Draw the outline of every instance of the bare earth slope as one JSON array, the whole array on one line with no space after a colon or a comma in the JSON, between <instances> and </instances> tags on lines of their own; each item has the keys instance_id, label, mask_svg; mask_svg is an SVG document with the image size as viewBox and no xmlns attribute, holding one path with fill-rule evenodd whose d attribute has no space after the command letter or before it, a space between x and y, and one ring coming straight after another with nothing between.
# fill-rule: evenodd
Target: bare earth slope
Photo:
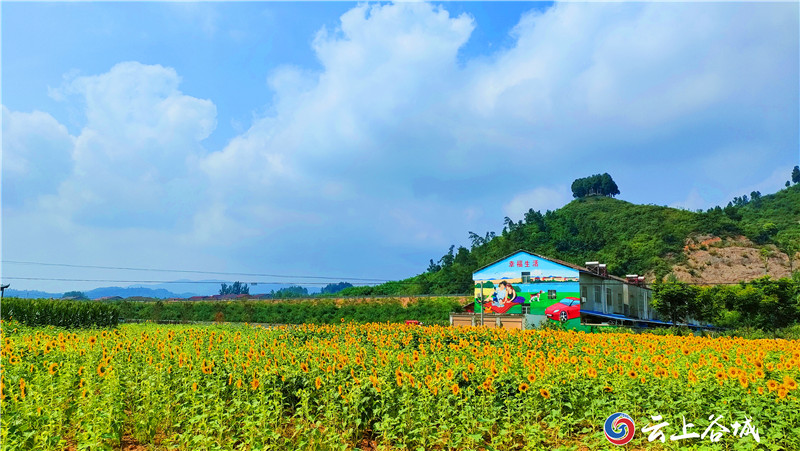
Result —
<instances>
[{"instance_id":1,"label":"bare earth slope","mask_svg":"<svg viewBox=\"0 0 800 451\"><path fill-rule=\"evenodd\" d=\"M706 236L687 241L684 252L688 260L685 264L680 264L673 267L673 272L680 281L701 284L734 283L741 281L748 281L766 275L776 278L785 277L790 277L790 268L789 257L772 245L759 247L743 236L727 239ZM799 262L795 258L793 267L796 271Z\"/></svg>"}]
</instances>

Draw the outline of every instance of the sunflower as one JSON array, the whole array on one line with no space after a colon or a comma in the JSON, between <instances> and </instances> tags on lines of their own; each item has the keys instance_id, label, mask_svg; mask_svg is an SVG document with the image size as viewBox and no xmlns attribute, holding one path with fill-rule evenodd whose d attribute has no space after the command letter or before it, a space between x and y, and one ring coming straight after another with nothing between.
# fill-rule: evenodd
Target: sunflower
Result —
<instances>
[{"instance_id":1,"label":"sunflower","mask_svg":"<svg viewBox=\"0 0 800 451\"><path fill-rule=\"evenodd\" d=\"M454 384L451 386L451 390L454 395L458 395L460 391L460 386L459 388L458 384Z\"/></svg>"},{"instance_id":2,"label":"sunflower","mask_svg":"<svg viewBox=\"0 0 800 451\"><path fill-rule=\"evenodd\" d=\"M198 388L198 385L195 381L192 385L192 391L196 392Z\"/></svg>"},{"instance_id":3,"label":"sunflower","mask_svg":"<svg viewBox=\"0 0 800 451\"><path fill-rule=\"evenodd\" d=\"M55 375L58 365L58 364L54 362L49 365L48 371L50 375Z\"/></svg>"},{"instance_id":4,"label":"sunflower","mask_svg":"<svg viewBox=\"0 0 800 451\"><path fill-rule=\"evenodd\" d=\"M254 378L251 382L251 389L254 390L258 389L260 385L260 381L258 378ZM317 379L319 379L318 377Z\"/></svg>"},{"instance_id":5,"label":"sunflower","mask_svg":"<svg viewBox=\"0 0 800 451\"><path fill-rule=\"evenodd\" d=\"M789 390L796 390L797 388L797 382L789 376L787 375L788 376L784 376L783 380L784 382L784 386Z\"/></svg>"},{"instance_id":6,"label":"sunflower","mask_svg":"<svg viewBox=\"0 0 800 451\"><path fill-rule=\"evenodd\" d=\"M609 386L605 386L603 389L604 392L608 393L613 392L613 388Z\"/></svg>"},{"instance_id":7,"label":"sunflower","mask_svg":"<svg viewBox=\"0 0 800 451\"><path fill-rule=\"evenodd\" d=\"M589 367L587 371L587 375L591 378L596 378L597 376L597 372L593 367Z\"/></svg>"},{"instance_id":8,"label":"sunflower","mask_svg":"<svg viewBox=\"0 0 800 451\"><path fill-rule=\"evenodd\" d=\"M237 379L236 383L236 387L239 388L243 387L242 386L242 381L241 379Z\"/></svg>"},{"instance_id":9,"label":"sunflower","mask_svg":"<svg viewBox=\"0 0 800 451\"><path fill-rule=\"evenodd\" d=\"M98 365L96 372L97 370L97 374L101 377L105 377L110 369L106 363L102 362Z\"/></svg>"},{"instance_id":10,"label":"sunflower","mask_svg":"<svg viewBox=\"0 0 800 451\"><path fill-rule=\"evenodd\" d=\"M304 362L300 364L300 368L302 371L307 373L309 370L308 364Z\"/></svg>"},{"instance_id":11,"label":"sunflower","mask_svg":"<svg viewBox=\"0 0 800 451\"><path fill-rule=\"evenodd\" d=\"M21 377L19 383L20 391L20 395L23 400L26 396L25 388L26 386L25 380L22 378Z\"/></svg>"},{"instance_id":12,"label":"sunflower","mask_svg":"<svg viewBox=\"0 0 800 451\"><path fill-rule=\"evenodd\" d=\"M518 388L520 392L525 393L528 391L529 387L529 385L528 384L523 382L523 383L520 384Z\"/></svg>"},{"instance_id":13,"label":"sunflower","mask_svg":"<svg viewBox=\"0 0 800 451\"><path fill-rule=\"evenodd\" d=\"M550 399L551 395L549 391L546 389L543 388L539 390L541 396L546 399Z\"/></svg>"},{"instance_id":14,"label":"sunflower","mask_svg":"<svg viewBox=\"0 0 800 451\"><path fill-rule=\"evenodd\" d=\"M770 392L771 392L777 389L779 385L776 381L772 380L769 380L767 383L767 387Z\"/></svg>"},{"instance_id":15,"label":"sunflower","mask_svg":"<svg viewBox=\"0 0 800 451\"><path fill-rule=\"evenodd\" d=\"M628 372L628 376L633 379L637 378L638 375L636 371L634 370L629 370Z\"/></svg>"},{"instance_id":16,"label":"sunflower","mask_svg":"<svg viewBox=\"0 0 800 451\"><path fill-rule=\"evenodd\" d=\"M782 387L777 390L777 394L779 398L783 399L787 396L788 390Z\"/></svg>"},{"instance_id":17,"label":"sunflower","mask_svg":"<svg viewBox=\"0 0 800 451\"><path fill-rule=\"evenodd\" d=\"M742 388L746 388L749 386L749 382L745 374L740 374L738 378L738 380Z\"/></svg>"},{"instance_id":18,"label":"sunflower","mask_svg":"<svg viewBox=\"0 0 800 451\"><path fill-rule=\"evenodd\" d=\"M89 344L93 346L96 342L97 339L96 336L90 336L88 340Z\"/></svg>"}]
</instances>

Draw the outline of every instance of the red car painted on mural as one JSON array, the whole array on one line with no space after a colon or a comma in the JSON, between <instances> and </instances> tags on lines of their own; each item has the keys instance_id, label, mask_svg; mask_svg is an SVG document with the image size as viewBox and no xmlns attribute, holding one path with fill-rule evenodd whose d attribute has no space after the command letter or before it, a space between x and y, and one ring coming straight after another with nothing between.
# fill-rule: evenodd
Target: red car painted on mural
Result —
<instances>
[{"instance_id":1,"label":"red car painted on mural","mask_svg":"<svg viewBox=\"0 0 800 451\"><path fill-rule=\"evenodd\" d=\"M562 321L563 322L571 319L580 317L580 299L573 297L566 297L560 301L550 306L545 309L545 313L546 317L552 320Z\"/></svg>"}]
</instances>

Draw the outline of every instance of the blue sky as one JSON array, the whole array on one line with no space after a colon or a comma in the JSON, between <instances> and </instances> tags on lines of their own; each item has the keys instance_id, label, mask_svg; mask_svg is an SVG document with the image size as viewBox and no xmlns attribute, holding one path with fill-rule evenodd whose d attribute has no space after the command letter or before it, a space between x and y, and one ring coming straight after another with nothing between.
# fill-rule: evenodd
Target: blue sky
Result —
<instances>
[{"instance_id":1,"label":"blue sky","mask_svg":"<svg viewBox=\"0 0 800 451\"><path fill-rule=\"evenodd\" d=\"M627 201L694 208L709 208L756 189L766 194L780 189L799 159L798 5L794 3L430 3L2 3L2 260L227 271L399 279L418 273L453 244L467 244L467 233L501 229L504 215L518 220L527 209L556 209L570 200L569 184L575 178L609 171ZM170 279L171 275L3 264L3 277ZM14 287L51 290L86 289L108 284L14 281Z\"/></svg>"}]
</instances>

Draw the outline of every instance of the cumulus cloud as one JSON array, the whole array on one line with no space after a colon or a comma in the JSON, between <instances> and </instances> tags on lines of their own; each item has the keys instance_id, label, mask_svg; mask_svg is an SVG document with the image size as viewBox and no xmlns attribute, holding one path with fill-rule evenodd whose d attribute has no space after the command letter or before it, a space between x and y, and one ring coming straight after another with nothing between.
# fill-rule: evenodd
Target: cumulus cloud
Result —
<instances>
[{"instance_id":1,"label":"cumulus cloud","mask_svg":"<svg viewBox=\"0 0 800 451\"><path fill-rule=\"evenodd\" d=\"M529 191L521 193L513 197L504 207L506 215L513 220L521 219L524 215L530 209L543 212L547 210L556 210L569 202L572 198L570 191L566 186L559 186L554 188L548 187L539 187Z\"/></svg>"},{"instance_id":2,"label":"cumulus cloud","mask_svg":"<svg viewBox=\"0 0 800 451\"><path fill-rule=\"evenodd\" d=\"M765 150L758 164L769 165L768 158L784 151L776 144L794 139L774 127L774 119L787 126L796 118L796 101L784 92L797 92L797 58L785 58L797 52L796 25L785 13L787 8L745 4L558 4L545 11L526 14L511 32L514 44L485 58L458 63L458 54L477 24L468 14L453 17L447 10L424 2L384 5L360 5L342 16L337 30L320 29L312 45L323 67L316 75L293 67L280 68L269 79L276 99L269 114L254 121L249 130L203 162L204 169L216 182L219 196L249 192L242 206L267 204L279 209L300 208L315 212L333 222L379 219L387 236L408 235L434 246L453 240L469 226L457 212L490 203L486 217L503 214L518 215L530 208L556 208L570 199L560 175L585 176L605 166L622 186L642 186L641 165L653 163L662 176L676 178L689 164L713 174L699 159L720 153L738 139L731 125L746 124ZM397 206L410 202L430 202L431 208L404 208L399 221ZM256 169L231 182L241 165ZM453 215L432 213L453 207ZM657 188L642 188L650 196ZM763 110L773 111L768 121Z\"/></svg>"},{"instance_id":3,"label":"cumulus cloud","mask_svg":"<svg viewBox=\"0 0 800 451\"><path fill-rule=\"evenodd\" d=\"M2 183L2 199L4 207L16 207L24 202L34 200L38 194L54 193L72 168L72 151L75 141L66 128L48 113L37 111L31 113L13 112L3 106L2 111L3 166Z\"/></svg>"},{"instance_id":4,"label":"cumulus cloud","mask_svg":"<svg viewBox=\"0 0 800 451\"><path fill-rule=\"evenodd\" d=\"M201 143L216 127L216 108L212 102L183 94L179 89L180 79L175 70L158 65L146 65L136 62L116 64L109 72L94 76L77 77L62 88L61 92L77 98L85 104L86 122L72 148L73 171L61 185L58 194L46 199L46 204L80 220L112 227L136 224L158 224L171 223L193 212L202 201L198 165L207 152Z\"/></svg>"}]
</instances>

